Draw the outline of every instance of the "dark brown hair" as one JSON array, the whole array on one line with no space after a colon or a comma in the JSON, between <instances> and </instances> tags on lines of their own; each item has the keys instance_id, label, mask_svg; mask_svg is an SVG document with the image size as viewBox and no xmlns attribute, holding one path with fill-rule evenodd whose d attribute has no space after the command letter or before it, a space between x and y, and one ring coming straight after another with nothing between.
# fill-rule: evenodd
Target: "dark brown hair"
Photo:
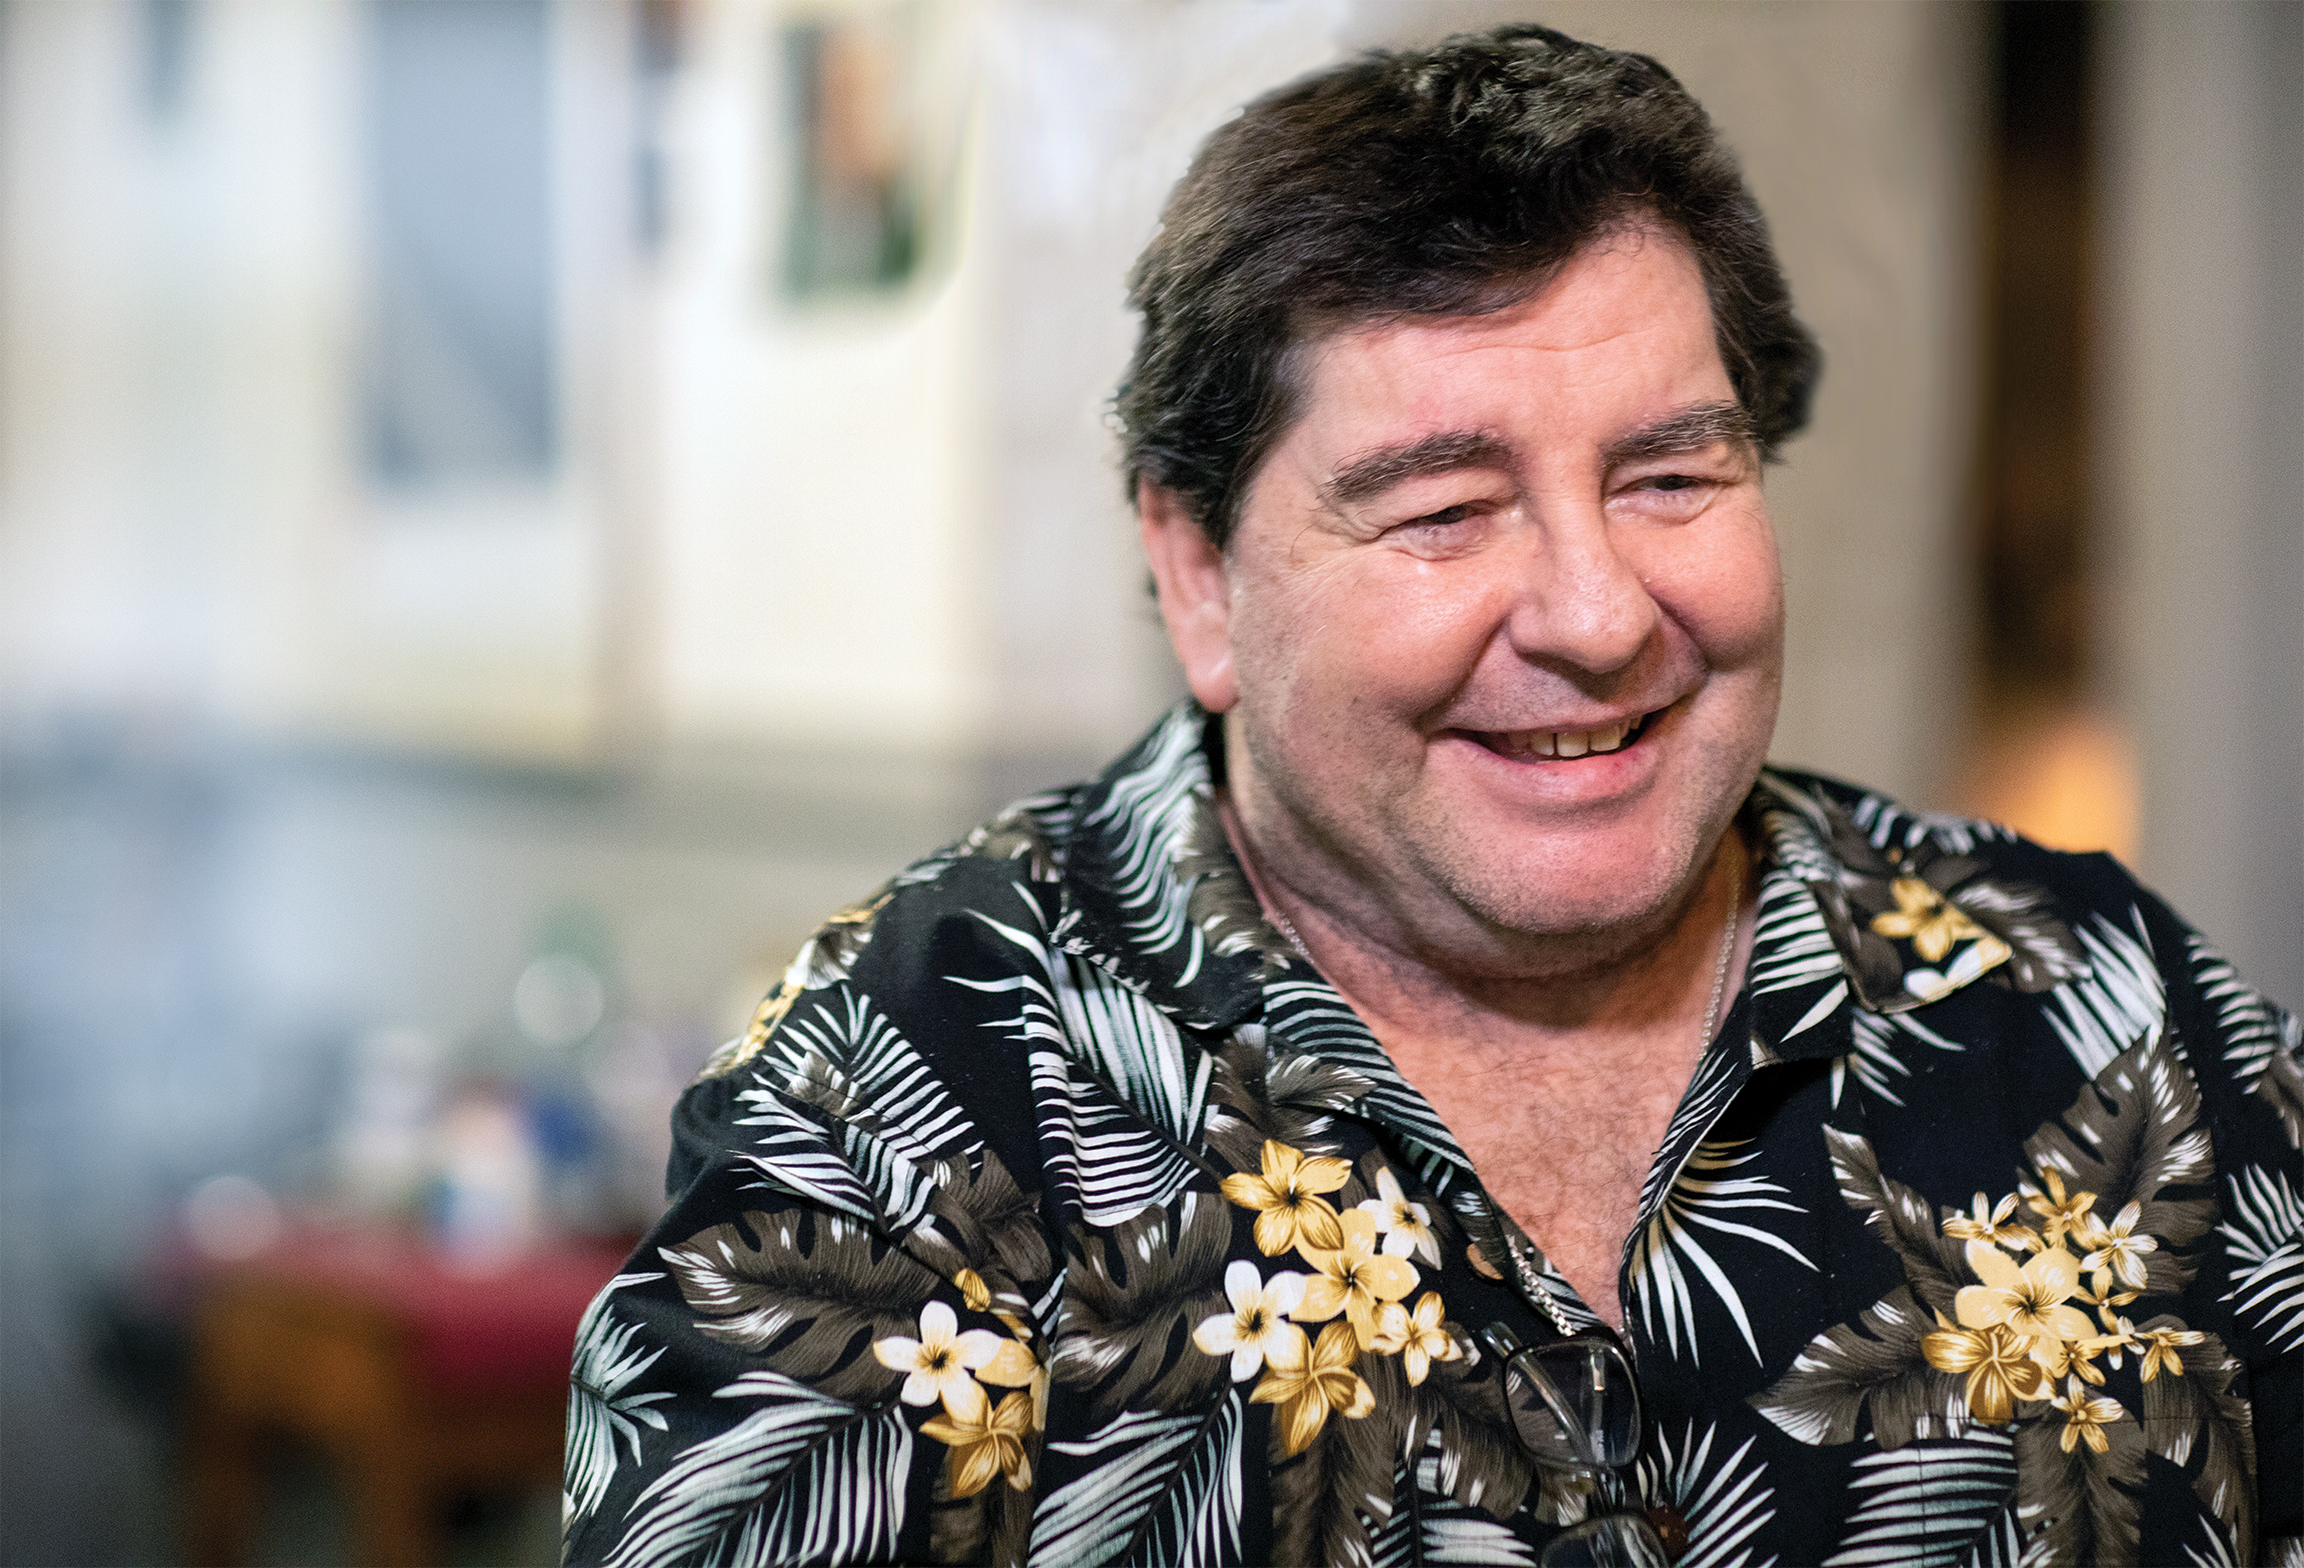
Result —
<instances>
[{"instance_id":1,"label":"dark brown hair","mask_svg":"<svg viewBox=\"0 0 2304 1568\"><path fill-rule=\"evenodd\" d=\"M1268 93L1210 137L1169 200L1161 229L1131 274L1131 301L1143 318L1137 349L1116 399L1130 499L1142 478L1176 490L1219 548L1227 542L1249 479L1296 414L1290 349L1343 326L1398 316L1467 314L1506 306L1611 224L1642 218L1675 228L1693 248L1709 293L1721 357L1765 458L1804 425L1821 357L1795 314L1763 218L1707 115L1662 65L1645 56L1600 48L1530 24L1450 38L1424 52L1373 52Z\"/></svg>"}]
</instances>

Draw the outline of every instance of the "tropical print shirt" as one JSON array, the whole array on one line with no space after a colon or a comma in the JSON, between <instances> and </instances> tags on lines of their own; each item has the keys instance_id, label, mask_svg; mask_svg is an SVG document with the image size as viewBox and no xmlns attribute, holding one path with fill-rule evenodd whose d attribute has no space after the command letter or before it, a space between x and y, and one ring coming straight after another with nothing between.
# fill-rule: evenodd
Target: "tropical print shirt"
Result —
<instances>
[{"instance_id":1,"label":"tropical print shirt","mask_svg":"<svg viewBox=\"0 0 2304 1568\"><path fill-rule=\"evenodd\" d=\"M1588 1483L1532 1464L1507 1418L1489 1324L1534 1344L1558 1336L1531 1283L1578 1326L1593 1316L1490 1199L1454 1138L1337 993L1267 924L1218 824L1208 716L1186 704L1097 781L1028 799L829 922L677 1107L671 1209L589 1311L576 1351L565 1474L566 1558L580 1563L1523 1564L1593 1504ZM1646 1425L1627 1483L1696 1565L2296 1562L2304 1475L2304 1083L2297 1027L2109 857L2054 854L1990 825L1926 815L1814 776L1767 772L1741 819L1759 865L1757 934L1746 980L1657 1150L1618 1279Z\"/></svg>"}]
</instances>

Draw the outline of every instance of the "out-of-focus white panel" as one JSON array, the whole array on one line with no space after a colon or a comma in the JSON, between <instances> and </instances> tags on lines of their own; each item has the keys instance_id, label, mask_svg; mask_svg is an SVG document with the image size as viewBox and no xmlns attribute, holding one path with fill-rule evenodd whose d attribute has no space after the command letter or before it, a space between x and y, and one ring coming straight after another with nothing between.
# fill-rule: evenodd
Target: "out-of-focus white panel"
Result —
<instances>
[{"instance_id":1,"label":"out-of-focus white panel","mask_svg":"<svg viewBox=\"0 0 2304 1568\"><path fill-rule=\"evenodd\" d=\"M985 625L984 477L994 420L980 392L984 364L981 256L973 237L973 155L959 157L953 199L933 205L927 260L910 286L881 300L791 303L777 294L784 147L776 29L793 12L763 3L732 3L696 12L686 68L669 111L673 237L661 284L659 528L662 716L673 740L943 751L974 744L989 708L991 682ZM923 72L966 73L979 6L918 8ZM943 144L953 151L964 120L953 114Z\"/></svg>"}]
</instances>

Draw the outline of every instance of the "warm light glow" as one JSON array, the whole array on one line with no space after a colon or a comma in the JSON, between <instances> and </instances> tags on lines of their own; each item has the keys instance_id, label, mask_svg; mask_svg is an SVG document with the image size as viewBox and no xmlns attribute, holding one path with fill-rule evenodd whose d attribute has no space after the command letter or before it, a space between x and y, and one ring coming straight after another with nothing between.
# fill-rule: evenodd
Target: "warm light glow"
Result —
<instances>
[{"instance_id":1,"label":"warm light glow","mask_svg":"<svg viewBox=\"0 0 2304 1568\"><path fill-rule=\"evenodd\" d=\"M2099 707L2075 703L2015 706L1987 717L1979 726L1950 798L1954 812L2002 822L2051 848L2078 851L2105 850L2133 866L2138 843L2139 787L2133 741L2121 720Z\"/></svg>"}]
</instances>

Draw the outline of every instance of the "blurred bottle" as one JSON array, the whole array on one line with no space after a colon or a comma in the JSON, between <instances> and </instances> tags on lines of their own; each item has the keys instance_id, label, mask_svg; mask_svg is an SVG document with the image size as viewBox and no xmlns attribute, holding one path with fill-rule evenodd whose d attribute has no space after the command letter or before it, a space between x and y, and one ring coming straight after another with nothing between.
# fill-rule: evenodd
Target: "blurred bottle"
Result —
<instances>
[{"instance_id":1,"label":"blurred bottle","mask_svg":"<svg viewBox=\"0 0 2304 1568\"><path fill-rule=\"evenodd\" d=\"M480 1080L463 1087L447 1105L433 1143L434 1186L430 1211L432 1237L453 1266L473 1272L491 1272L511 1265L547 1238L544 1205L544 1162L530 1120L518 1098L499 1085Z\"/></svg>"},{"instance_id":2,"label":"blurred bottle","mask_svg":"<svg viewBox=\"0 0 2304 1568\"><path fill-rule=\"evenodd\" d=\"M335 1185L340 1199L354 1217L372 1220L406 1214L416 1203L431 1172L436 1117L440 1107L447 1053L441 1039L425 1031L403 1025L371 1029L354 1043L342 1106L332 1144Z\"/></svg>"}]
</instances>

